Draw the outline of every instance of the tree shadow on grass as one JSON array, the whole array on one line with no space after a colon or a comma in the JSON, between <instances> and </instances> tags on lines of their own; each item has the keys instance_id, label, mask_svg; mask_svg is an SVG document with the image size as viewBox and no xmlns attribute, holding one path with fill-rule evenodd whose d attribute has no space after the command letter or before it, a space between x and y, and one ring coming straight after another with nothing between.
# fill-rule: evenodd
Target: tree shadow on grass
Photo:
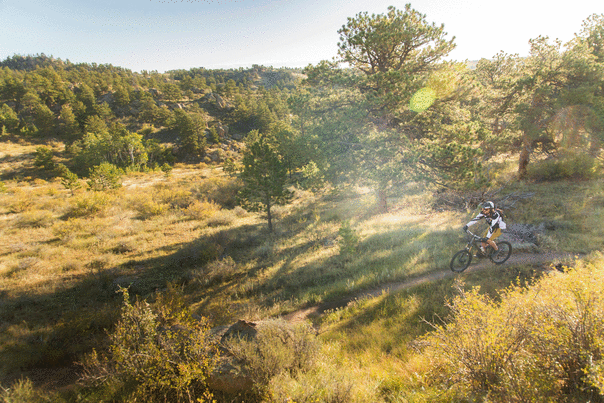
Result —
<instances>
[{"instance_id":1,"label":"tree shadow on grass","mask_svg":"<svg viewBox=\"0 0 604 403\"><path fill-rule=\"evenodd\" d=\"M107 331L113 328L121 313L122 296L117 292L120 287L130 287L132 298L151 298L155 292L164 290L169 283L186 284L190 279L190 272L226 254L241 254L243 249L258 244L262 239L259 235L263 233L261 226L247 226L219 231L212 237L198 239L183 245L168 255L156 258L142 259L132 258L115 267L91 266L85 274L72 276L64 285L55 283L44 293L20 293L9 290L0 290L0 334L0 384L8 385L33 370L59 368L71 366L94 348L100 351L107 342Z\"/></svg>"}]
</instances>

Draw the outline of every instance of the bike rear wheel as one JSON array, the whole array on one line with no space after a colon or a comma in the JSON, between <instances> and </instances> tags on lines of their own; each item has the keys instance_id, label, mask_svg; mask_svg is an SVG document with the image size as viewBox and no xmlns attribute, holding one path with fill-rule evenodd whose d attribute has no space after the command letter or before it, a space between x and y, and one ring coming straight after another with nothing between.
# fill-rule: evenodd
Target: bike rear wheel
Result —
<instances>
[{"instance_id":1,"label":"bike rear wheel","mask_svg":"<svg viewBox=\"0 0 604 403\"><path fill-rule=\"evenodd\" d=\"M465 270L469 266L472 259L472 256L469 251L465 250L461 250L456 253L453 257L450 263L450 267L453 272L461 272Z\"/></svg>"},{"instance_id":2,"label":"bike rear wheel","mask_svg":"<svg viewBox=\"0 0 604 403\"><path fill-rule=\"evenodd\" d=\"M512 252L512 247L510 243L505 241L497 242L498 250L492 252L489 256L491 261L496 264L501 264L508 260Z\"/></svg>"}]
</instances>

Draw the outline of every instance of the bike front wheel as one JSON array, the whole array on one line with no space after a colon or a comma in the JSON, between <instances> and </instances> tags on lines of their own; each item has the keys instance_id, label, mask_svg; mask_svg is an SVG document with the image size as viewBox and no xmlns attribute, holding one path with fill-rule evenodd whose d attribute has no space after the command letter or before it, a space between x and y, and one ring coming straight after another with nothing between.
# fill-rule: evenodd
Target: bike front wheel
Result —
<instances>
[{"instance_id":1,"label":"bike front wheel","mask_svg":"<svg viewBox=\"0 0 604 403\"><path fill-rule=\"evenodd\" d=\"M492 252L489 256L491 261L496 264L501 264L508 260L512 252L512 247L510 243L505 241L497 242L498 250Z\"/></svg>"},{"instance_id":2,"label":"bike front wheel","mask_svg":"<svg viewBox=\"0 0 604 403\"><path fill-rule=\"evenodd\" d=\"M472 259L472 256L468 250L461 250L454 255L450 263L450 267L453 272L461 272L465 270L469 266Z\"/></svg>"}]
</instances>

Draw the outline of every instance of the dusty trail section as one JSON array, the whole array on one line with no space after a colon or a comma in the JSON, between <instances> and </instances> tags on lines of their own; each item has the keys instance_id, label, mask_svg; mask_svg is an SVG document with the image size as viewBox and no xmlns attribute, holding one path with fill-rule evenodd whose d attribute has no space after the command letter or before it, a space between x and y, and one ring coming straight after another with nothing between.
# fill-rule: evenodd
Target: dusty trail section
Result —
<instances>
[{"instance_id":1,"label":"dusty trail section","mask_svg":"<svg viewBox=\"0 0 604 403\"><path fill-rule=\"evenodd\" d=\"M567 264L575 260L578 255L569 253L562 253L550 251L546 251L538 253L513 253L507 261L501 265L496 265L485 258L477 260L474 258L470 266L463 273L456 273L447 268L414 278L409 279L402 281L386 283L380 286L370 289L361 291L341 299L327 302L302 309L283 316L284 319L290 322L298 322L317 317L329 310L333 310L345 307L352 302L361 298L376 297L385 293L394 293L426 283L432 282L451 277L462 276L466 273L476 272L486 270L498 270L502 268L517 265L525 265L532 266L546 270L554 270L559 267L553 265L564 261Z\"/></svg>"}]
</instances>

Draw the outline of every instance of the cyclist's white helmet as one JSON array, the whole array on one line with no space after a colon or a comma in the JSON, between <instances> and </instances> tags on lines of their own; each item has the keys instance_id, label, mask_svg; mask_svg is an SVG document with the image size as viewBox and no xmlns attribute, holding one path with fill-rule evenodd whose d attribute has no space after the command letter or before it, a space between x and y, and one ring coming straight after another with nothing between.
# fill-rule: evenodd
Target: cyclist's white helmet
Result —
<instances>
[{"instance_id":1,"label":"cyclist's white helmet","mask_svg":"<svg viewBox=\"0 0 604 403\"><path fill-rule=\"evenodd\" d=\"M482 206L483 209L494 209L495 207L493 202L489 201L486 201Z\"/></svg>"}]
</instances>

